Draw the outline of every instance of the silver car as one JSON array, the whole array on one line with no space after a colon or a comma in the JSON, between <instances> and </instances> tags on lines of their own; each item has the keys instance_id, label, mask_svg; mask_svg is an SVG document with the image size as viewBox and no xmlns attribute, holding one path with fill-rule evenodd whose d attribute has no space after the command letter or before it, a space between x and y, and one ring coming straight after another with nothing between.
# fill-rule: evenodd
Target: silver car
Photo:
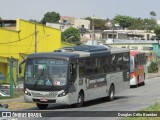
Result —
<instances>
[{"instance_id":1,"label":"silver car","mask_svg":"<svg viewBox=\"0 0 160 120\"><path fill-rule=\"evenodd\" d=\"M11 96L9 95L4 92L0 90L0 96L4 97Z\"/></svg>"}]
</instances>

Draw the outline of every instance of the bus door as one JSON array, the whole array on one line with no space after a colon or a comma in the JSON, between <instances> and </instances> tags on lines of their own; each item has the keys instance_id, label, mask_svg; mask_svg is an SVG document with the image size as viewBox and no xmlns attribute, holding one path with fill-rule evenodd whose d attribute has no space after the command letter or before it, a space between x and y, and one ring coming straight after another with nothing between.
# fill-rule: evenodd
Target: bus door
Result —
<instances>
[{"instance_id":1,"label":"bus door","mask_svg":"<svg viewBox=\"0 0 160 120\"><path fill-rule=\"evenodd\" d=\"M77 74L77 64L76 60L72 61L71 60L69 67L69 92L71 93L76 92L77 88L77 82L76 84Z\"/></svg>"}]
</instances>

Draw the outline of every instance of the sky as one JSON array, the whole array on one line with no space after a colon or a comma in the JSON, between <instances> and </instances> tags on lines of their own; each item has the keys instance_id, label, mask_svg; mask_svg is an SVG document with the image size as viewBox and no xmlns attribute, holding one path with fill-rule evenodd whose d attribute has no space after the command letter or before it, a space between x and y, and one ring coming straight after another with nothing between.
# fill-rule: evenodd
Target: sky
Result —
<instances>
[{"instance_id":1,"label":"sky","mask_svg":"<svg viewBox=\"0 0 160 120\"><path fill-rule=\"evenodd\" d=\"M108 18L112 19L113 18L117 15L122 15L129 16L137 18L150 18L150 11L155 11L157 20L158 19L160 19L160 0L1 0L0 3L0 17L3 19L16 19L20 18L25 20L34 19L40 21L43 17L45 13L54 11L60 14L60 16L68 16L78 18L82 18L95 16L99 18L104 18L104 19Z\"/></svg>"}]
</instances>

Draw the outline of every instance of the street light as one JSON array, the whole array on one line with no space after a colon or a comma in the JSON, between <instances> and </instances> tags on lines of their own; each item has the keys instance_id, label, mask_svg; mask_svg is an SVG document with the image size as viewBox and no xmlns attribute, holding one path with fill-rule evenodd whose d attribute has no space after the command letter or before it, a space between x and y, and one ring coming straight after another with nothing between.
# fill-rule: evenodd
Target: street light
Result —
<instances>
[{"instance_id":1,"label":"street light","mask_svg":"<svg viewBox=\"0 0 160 120\"><path fill-rule=\"evenodd\" d=\"M94 21L95 15L93 15L92 22L92 45L94 45Z\"/></svg>"},{"instance_id":2,"label":"street light","mask_svg":"<svg viewBox=\"0 0 160 120\"><path fill-rule=\"evenodd\" d=\"M115 28L114 19L112 22L112 27L113 31L112 36L113 44L114 42L114 32Z\"/></svg>"}]
</instances>

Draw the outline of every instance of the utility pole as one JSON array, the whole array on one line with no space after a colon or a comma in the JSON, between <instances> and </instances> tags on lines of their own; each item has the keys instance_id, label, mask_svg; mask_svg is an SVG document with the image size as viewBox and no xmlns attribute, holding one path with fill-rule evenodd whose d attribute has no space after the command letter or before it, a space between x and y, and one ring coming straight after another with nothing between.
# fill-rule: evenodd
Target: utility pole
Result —
<instances>
[{"instance_id":1,"label":"utility pole","mask_svg":"<svg viewBox=\"0 0 160 120\"><path fill-rule=\"evenodd\" d=\"M112 36L113 44L114 42L114 28L115 30L114 19L112 22L113 33Z\"/></svg>"},{"instance_id":2,"label":"utility pole","mask_svg":"<svg viewBox=\"0 0 160 120\"><path fill-rule=\"evenodd\" d=\"M36 20L35 21L35 33L34 31L35 35L35 53L37 53L37 31Z\"/></svg>"},{"instance_id":3,"label":"utility pole","mask_svg":"<svg viewBox=\"0 0 160 120\"><path fill-rule=\"evenodd\" d=\"M9 58L11 59L8 59L9 63L9 71L10 73L9 72L10 76L10 96L12 99L13 95L13 58Z\"/></svg>"},{"instance_id":4,"label":"utility pole","mask_svg":"<svg viewBox=\"0 0 160 120\"><path fill-rule=\"evenodd\" d=\"M94 45L94 16L93 14L92 23L92 45Z\"/></svg>"}]
</instances>

